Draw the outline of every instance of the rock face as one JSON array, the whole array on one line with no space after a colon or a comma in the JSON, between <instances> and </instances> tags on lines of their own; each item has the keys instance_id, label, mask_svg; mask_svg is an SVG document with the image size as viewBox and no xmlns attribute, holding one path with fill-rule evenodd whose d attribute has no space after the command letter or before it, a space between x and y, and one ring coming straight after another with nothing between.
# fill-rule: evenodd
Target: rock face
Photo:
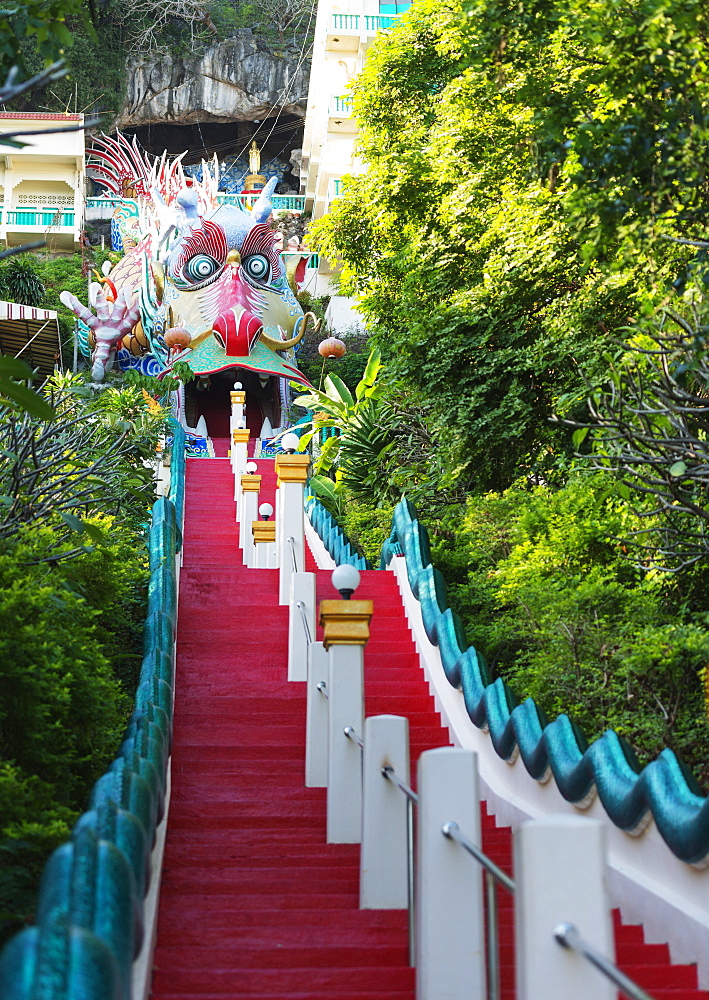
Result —
<instances>
[{"instance_id":1,"label":"rock face","mask_svg":"<svg viewBox=\"0 0 709 1000\"><path fill-rule=\"evenodd\" d=\"M309 64L305 62L298 68L297 53L279 55L270 51L257 40L250 29L241 29L231 38L215 45L194 56L176 57L166 54L130 59L127 65L127 101L118 123L120 128L170 122L184 124L203 122L258 121L271 117L275 111L305 117L308 87Z\"/></svg>"}]
</instances>

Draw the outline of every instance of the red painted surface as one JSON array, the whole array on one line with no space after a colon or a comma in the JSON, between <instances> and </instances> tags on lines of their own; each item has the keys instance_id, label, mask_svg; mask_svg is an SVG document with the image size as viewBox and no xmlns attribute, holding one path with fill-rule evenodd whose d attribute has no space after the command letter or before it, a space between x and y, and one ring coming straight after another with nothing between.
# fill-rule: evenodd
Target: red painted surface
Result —
<instances>
[{"instance_id":1,"label":"red painted surface","mask_svg":"<svg viewBox=\"0 0 709 1000\"><path fill-rule=\"evenodd\" d=\"M187 468L185 559L180 584L177 677L172 774L173 782L155 958L152 1000L414 1000L414 975L407 965L406 913L358 910L358 846L325 844L325 791L304 788L305 685L287 682L287 609L277 606L277 570L244 570L240 557L229 462L189 458ZM357 597L374 599L375 611L365 658L366 711L407 714L411 721L412 761L425 749L448 742L418 666L392 573L364 572ZM697 992L694 967L671 967L666 946L643 944L642 928L623 926L615 918L619 964L659 1000L709 1000L709 993ZM500 889L503 1000L514 998L513 939L511 897ZM483 811L483 847L504 869L511 870L511 835ZM263 478L260 500L273 501L275 479L270 462L258 462ZM318 571L318 599L334 596L327 571Z\"/></svg>"}]
</instances>

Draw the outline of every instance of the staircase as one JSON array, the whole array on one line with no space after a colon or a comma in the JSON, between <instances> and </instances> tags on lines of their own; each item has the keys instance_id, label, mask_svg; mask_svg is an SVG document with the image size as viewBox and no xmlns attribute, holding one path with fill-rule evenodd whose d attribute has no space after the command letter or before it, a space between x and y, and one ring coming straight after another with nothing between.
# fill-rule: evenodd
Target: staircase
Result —
<instances>
[{"instance_id":1,"label":"staircase","mask_svg":"<svg viewBox=\"0 0 709 1000\"><path fill-rule=\"evenodd\" d=\"M186 487L184 560L180 589L171 799L154 966L152 1000L326 1000L414 1000L414 973L408 966L406 912L358 910L358 846L325 844L325 790L304 788L305 684L287 682L287 608L278 606L278 571L244 569L234 514L233 479L227 459L188 459ZM406 714L410 720L412 770L421 751L449 743L418 664L392 573L365 571L356 597L375 601L370 638L365 654L366 714ZM618 963L658 1000L709 1000L709 993L697 991L694 966L670 966L666 945L645 945L641 927L623 926L615 914ZM502 999L514 997L512 899L500 889ZM511 871L511 834L483 810L483 848L506 871ZM271 461L258 461L262 482L260 499L272 502L275 480ZM310 554L305 568L317 572L317 598L334 597L329 571L317 570Z\"/></svg>"}]
</instances>

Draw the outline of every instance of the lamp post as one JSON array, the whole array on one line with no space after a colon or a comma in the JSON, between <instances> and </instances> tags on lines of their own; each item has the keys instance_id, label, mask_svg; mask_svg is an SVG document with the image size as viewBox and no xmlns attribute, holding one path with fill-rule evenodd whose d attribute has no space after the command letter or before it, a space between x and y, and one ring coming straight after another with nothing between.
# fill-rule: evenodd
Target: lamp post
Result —
<instances>
[{"instance_id":1,"label":"lamp post","mask_svg":"<svg viewBox=\"0 0 709 1000\"><path fill-rule=\"evenodd\" d=\"M293 572L303 572L305 566L304 505L304 489L310 462L310 455L294 453L299 445L299 438L295 433L285 434L281 443L285 454L276 456L275 466L278 477L278 487L276 505L277 539L277 556L280 573L279 580L279 604L284 605L289 602L291 576Z\"/></svg>"},{"instance_id":2,"label":"lamp post","mask_svg":"<svg viewBox=\"0 0 709 1000\"><path fill-rule=\"evenodd\" d=\"M281 530L283 522L281 503L283 495L280 489L280 481L278 481L275 497L276 501L276 537L277 559L281 544ZM285 455L292 455L296 453L298 449L300 441L298 435L293 432L289 432L281 438L280 446ZM278 561L276 565L281 565Z\"/></svg>"},{"instance_id":3,"label":"lamp post","mask_svg":"<svg viewBox=\"0 0 709 1000\"><path fill-rule=\"evenodd\" d=\"M364 712L363 659L364 648L369 638L369 624L373 611L373 601L351 599L360 582L360 573L350 565L340 565L332 573L332 583L343 599L320 601L320 620L324 630L323 644L328 652L328 758L327 843L359 843L361 838L362 804L362 762L360 749L356 742L345 735L345 730L352 730L361 738L363 734Z\"/></svg>"},{"instance_id":4,"label":"lamp post","mask_svg":"<svg viewBox=\"0 0 709 1000\"><path fill-rule=\"evenodd\" d=\"M239 484L240 476L244 474L246 468L248 453L248 446L250 435L249 429L238 423L232 429L231 465L235 479L235 484L234 499L238 502Z\"/></svg>"},{"instance_id":5,"label":"lamp post","mask_svg":"<svg viewBox=\"0 0 709 1000\"><path fill-rule=\"evenodd\" d=\"M246 474L240 477L242 502L238 505L241 509L240 520L240 543L243 550L243 557L244 565L253 566L253 538L250 526L256 518L258 503L258 496L262 477L256 473L258 467L254 461L246 464Z\"/></svg>"},{"instance_id":6,"label":"lamp post","mask_svg":"<svg viewBox=\"0 0 709 1000\"><path fill-rule=\"evenodd\" d=\"M230 413L230 436L236 427L245 427L245 408L246 394L243 390L242 383L238 381L234 383L234 388L230 393L231 410Z\"/></svg>"},{"instance_id":7,"label":"lamp post","mask_svg":"<svg viewBox=\"0 0 709 1000\"><path fill-rule=\"evenodd\" d=\"M275 538L276 522L268 520L273 513L273 506L269 503L263 503L258 507L258 512L261 519L253 521L251 525L253 545L253 566L257 568L269 568L271 561L269 556L273 548Z\"/></svg>"}]
</instances>

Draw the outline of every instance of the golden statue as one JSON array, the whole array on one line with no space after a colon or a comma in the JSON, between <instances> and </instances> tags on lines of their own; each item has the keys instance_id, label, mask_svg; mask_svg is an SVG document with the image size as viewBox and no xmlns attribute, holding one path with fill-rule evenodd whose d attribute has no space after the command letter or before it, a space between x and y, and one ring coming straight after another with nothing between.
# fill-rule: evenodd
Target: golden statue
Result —
<instances>
[{"instance_id":1,"label":"golden statue","mask_svg":"<svg viewBox=\"0 0 709 1000\"><path fill-rule=\"evenodd\" d=\"M246 177L244 183L244 191L252 191L259 187L263 187L267 182L267 178L259 174L260 166L260 151L256 144L255 140L253 140L249 151L249 168L250 172Z\"/></svg>"}]
</instances>

